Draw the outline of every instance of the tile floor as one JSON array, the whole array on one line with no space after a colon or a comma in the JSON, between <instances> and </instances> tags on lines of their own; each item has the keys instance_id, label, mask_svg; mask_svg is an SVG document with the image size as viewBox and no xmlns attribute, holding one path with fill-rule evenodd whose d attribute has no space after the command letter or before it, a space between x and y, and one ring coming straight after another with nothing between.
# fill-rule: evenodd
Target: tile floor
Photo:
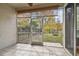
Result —
<instances>
[{"instance_id":1,"label":"tile floor","mask_svg":"<svg viewBox=\"0 0 79 59\"><path fill-rule=\"evenodd\" d=\"M0 50L0 56L68 56L70 54L66 53L66 52L61 44L57 43L44 43L44 46L33 45L27 44L19 44L19 43L15 45L4 49ZM52 45L52 46L51 47L51 45Z\"/></svg>"}]
</instances>

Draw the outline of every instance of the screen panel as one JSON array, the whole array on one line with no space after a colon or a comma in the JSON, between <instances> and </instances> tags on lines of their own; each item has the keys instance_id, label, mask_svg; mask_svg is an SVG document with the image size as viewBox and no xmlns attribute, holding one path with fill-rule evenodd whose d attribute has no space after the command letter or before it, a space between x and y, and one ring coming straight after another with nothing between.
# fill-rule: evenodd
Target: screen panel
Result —
<instances>
[{"instance_id":1,"label":"screen panel","mask_svg":"<svg viewBox=\"0 0 79 59\"><path fill-rule=\"evenodd\" d=\"M65 7L65 46L72 55L74 55L74 4L70 3Z\"/></svg>"}]
</instances>

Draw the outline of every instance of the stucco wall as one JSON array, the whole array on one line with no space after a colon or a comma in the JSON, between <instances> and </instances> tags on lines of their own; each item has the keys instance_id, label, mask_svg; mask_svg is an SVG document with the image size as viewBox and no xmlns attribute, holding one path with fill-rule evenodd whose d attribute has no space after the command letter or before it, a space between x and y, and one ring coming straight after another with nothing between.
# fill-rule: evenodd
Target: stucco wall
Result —
<instances>
[{"instance_id":1,"label":"stucco wall","mask_svg":"<svg viewBox=\"0 0 79 59\"><path fill-rule=\"evenodd\" d=\"M16 43L16 13L14 9L15 8L13 8L6 4L0 4L0 49L4 48Z\"/></svg>"}]
</instances>

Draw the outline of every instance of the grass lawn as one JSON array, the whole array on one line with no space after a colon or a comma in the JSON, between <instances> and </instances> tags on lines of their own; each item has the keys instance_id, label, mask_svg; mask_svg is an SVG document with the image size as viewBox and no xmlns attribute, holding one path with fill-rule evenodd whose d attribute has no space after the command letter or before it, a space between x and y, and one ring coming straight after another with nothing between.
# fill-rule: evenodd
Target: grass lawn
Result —
<instances>
[{"instance_id":1,"label":"grass lawn","mask_svg":"<svg viewBox=\"0 0 79 59\"><path fill-rule=\"evenodd\" d=\"M43 34L43 41L46 42L53 42L62 43L63 35L54 36L53 34L48 34L50 33L46 34L47 33Z\"/></svg>"}]
</instances>

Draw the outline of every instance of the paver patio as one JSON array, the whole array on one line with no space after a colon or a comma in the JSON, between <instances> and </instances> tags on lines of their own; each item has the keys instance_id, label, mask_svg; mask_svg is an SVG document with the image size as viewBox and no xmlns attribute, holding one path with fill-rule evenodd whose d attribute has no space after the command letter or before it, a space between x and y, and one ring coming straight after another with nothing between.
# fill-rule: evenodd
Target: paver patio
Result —
<instances>
[{"instance_id":1,"label":"paver patio","mask_svg":"<svg viewBox=\"0 0 79 59\"><path fill-rule=\"evenodd\" d=\"M68 56L69 54L64 50L63 46L59 43L47 43L45 41L43 46L34 45L26 44L21 44L19 43L13 46L5 48L5 49L0 50L0 55L3 56Z\"/></svg>"}]
</instances>

